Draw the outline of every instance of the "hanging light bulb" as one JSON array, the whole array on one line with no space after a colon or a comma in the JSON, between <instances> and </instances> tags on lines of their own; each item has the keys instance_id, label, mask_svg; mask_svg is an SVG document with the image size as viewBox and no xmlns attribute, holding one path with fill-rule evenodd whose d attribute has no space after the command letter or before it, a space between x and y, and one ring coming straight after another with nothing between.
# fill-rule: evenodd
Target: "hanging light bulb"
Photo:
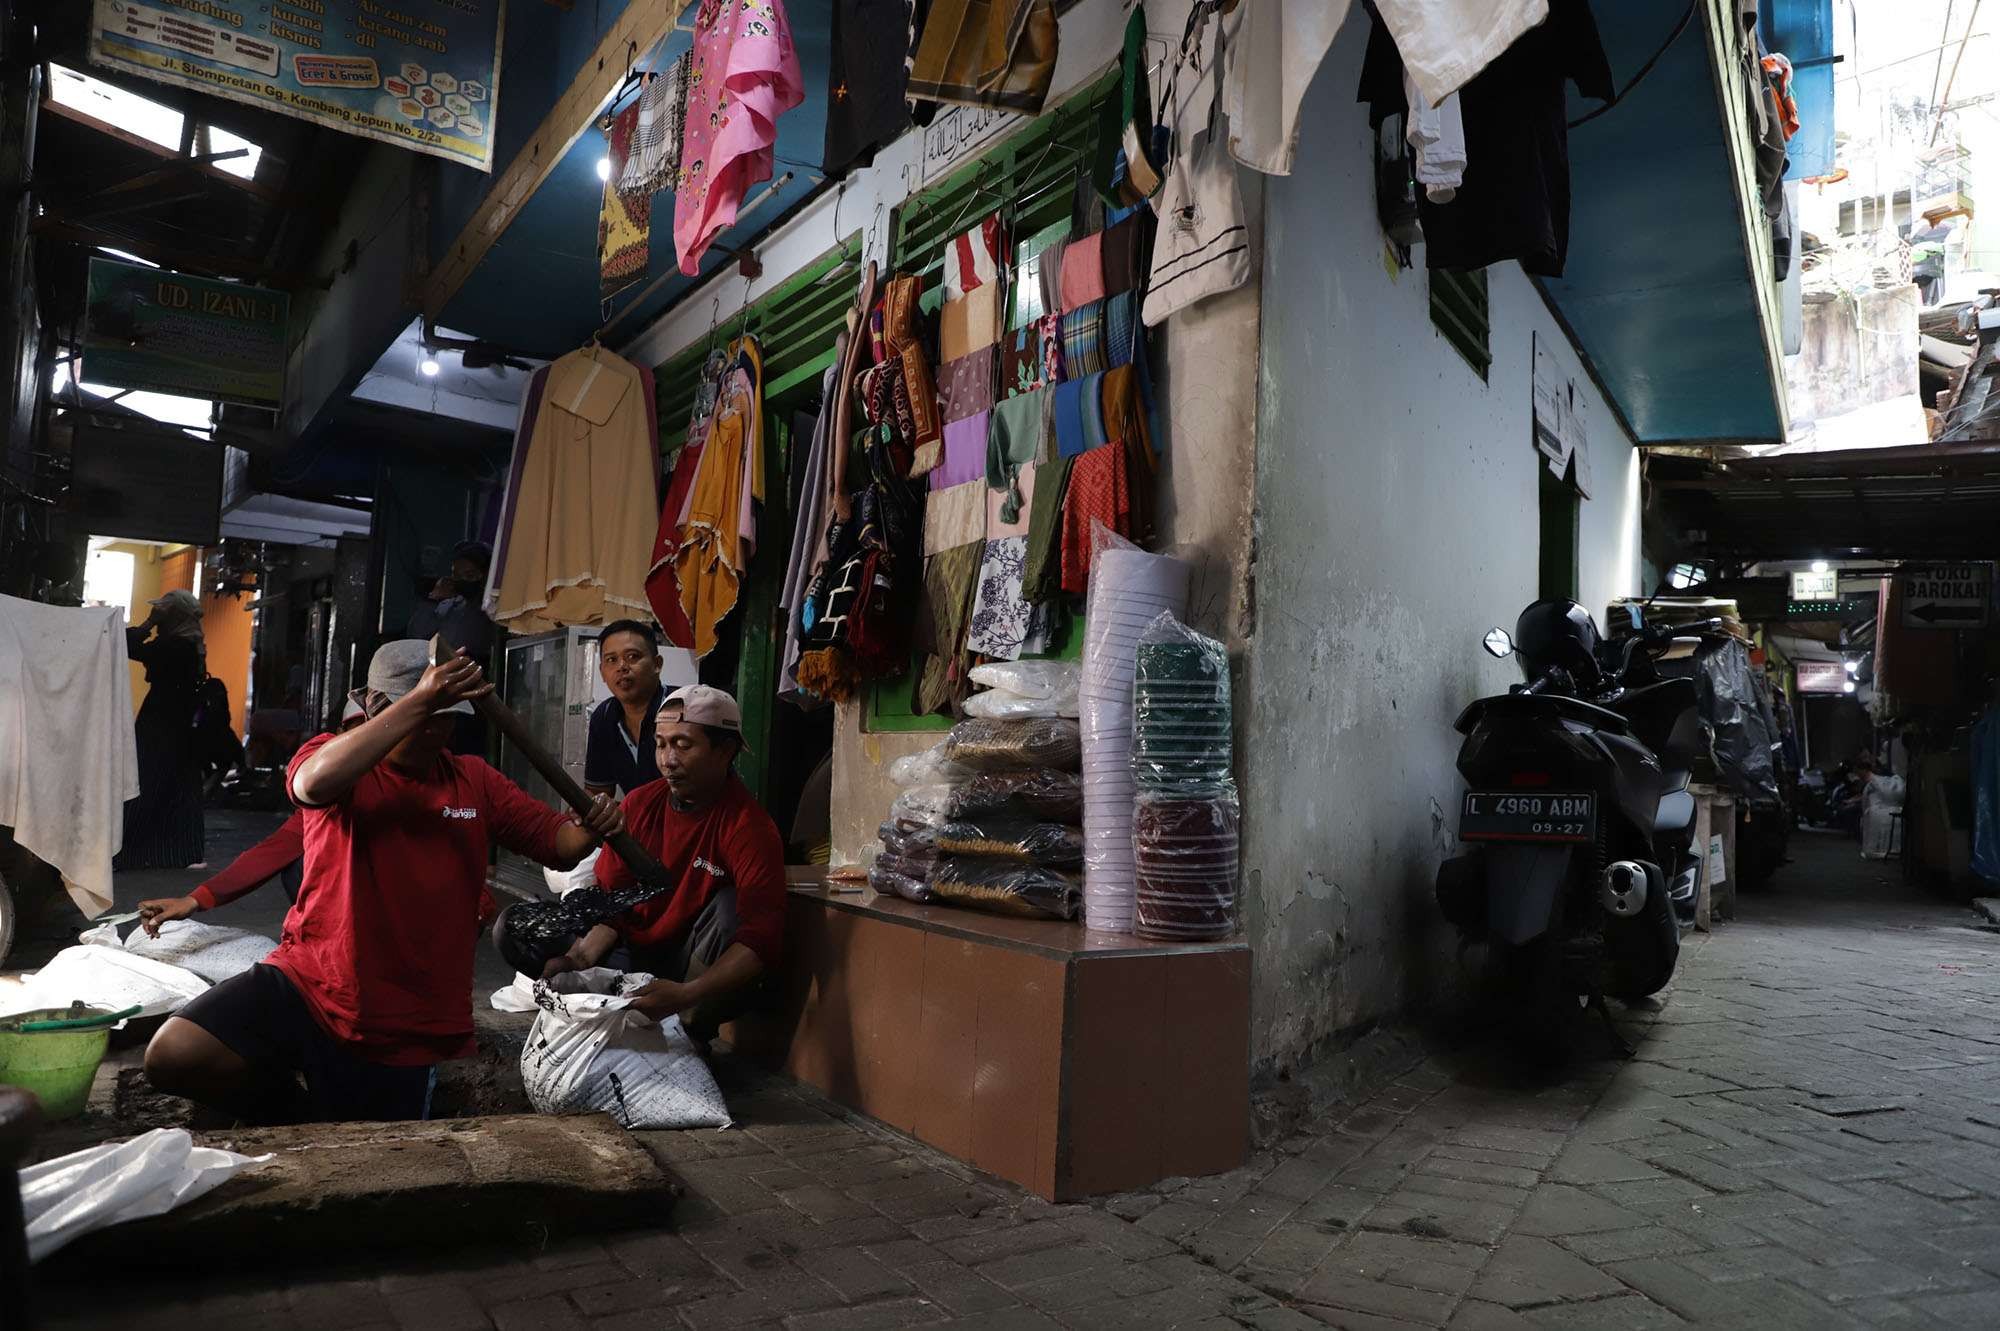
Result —
<instances>
[{"instance_id":1,"label":"hanging light bulb","mask_svg":"<svg viewBox=\"0 0 2000 1331\"><path fill-rule=\"evenodd\" d=\"M1812 561L1811 570L1814 574L1823 574L1827 572L1829 568L1828 562L1822 559Z\"/></svg>"},{"instance_id":2,"label":"hanging light bulb","mask_svg":"<svg viewBox=\"0 0 2000 1331\"><path fill-rule=\"evenodd\" d=\"M1857 686L1854 680L1846 680L1843 685L1843 692L1850 694L1857 692Z\"/></svg>"},{"instance_id":3,"label":"hanging light bulb","mask_svg":"<svg viewBox=\"0 0 2000 1331\"><path fill-rule=\"evenodd\" d=\"M611 173L611 162L608 156L599 159L596 170L599 181L609 181Z\"/></svg>"},{"instance_id":4,"label":"hanging light bulb","mask_svg":"<svg viewBox=\"0 0 2000 1331\"><path fill-rule=\"evenodd\" d=\"M420 364L420 371L426 377L436 377L440 372L441 367L435 356L427 352Z\"/></svg>"}]
</instances>

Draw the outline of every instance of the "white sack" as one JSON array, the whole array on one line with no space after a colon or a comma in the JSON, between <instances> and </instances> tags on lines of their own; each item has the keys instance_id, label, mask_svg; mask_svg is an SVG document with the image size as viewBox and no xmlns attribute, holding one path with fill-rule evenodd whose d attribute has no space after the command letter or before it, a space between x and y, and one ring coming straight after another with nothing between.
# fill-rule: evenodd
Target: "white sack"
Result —
<instances>
[{"instance_id":1,"label":"white sack","mask_svg":"<svg viewBox=\"0 0 2000 1331\"><path fill-rule=\"evenodd\" d=\"M83 1234L122 1222L163 1214L202 1196L240 1172L274 1158L269 1154L251 1157L219 1149L194 1146L187 1130L159 1128L123 1142L105 1143L18 1171L31 1262L40 1260Z\"/></svg>"},{"instance_id":2,"label":"white sack","mask_svg":"<svg viewBox=\"0 0 2000 1331\"><path fill-rule=\"evenodd\" d=\"M164 922L156 938L135 923L121 940L116 925L103 925L80 934L79 943L123 948L125 952L189 971L213 985L242 973L267 958L277 945L271 938L249 931L186 920Z\"/></svg>"},{"instance_id":3,"label":"white sack","mask_svg":"<svg viewBox=\"0 0 2000 1331\"><path fill-rule=\"evenodd\" d=\"M128 952L124 948L96 943L82 943L62 950L15 991L0 1000L9 1013L67 1006L77 1001L116 1012L139 1005L141 1018L172 1013L209 988L209 982L187 969Z\"/></svg>"},{"instance_id":4,"label":"white sack","mask_svg":"<svg viewBox=\"0 0 2000 1331\"><path fill-rule=\"evenodd\" d=\"M529 1099L539 1112L555 1114L606 1112L628 1129L726 1127L732 1122L714 1077L676 1017L661 1025L630 1007L630 994L655 978L649 974L620 972L602 967L564 973L534 985L535 1002L540 1009L522 1054L522 1073Z\"/></svg>"}]
</instances>

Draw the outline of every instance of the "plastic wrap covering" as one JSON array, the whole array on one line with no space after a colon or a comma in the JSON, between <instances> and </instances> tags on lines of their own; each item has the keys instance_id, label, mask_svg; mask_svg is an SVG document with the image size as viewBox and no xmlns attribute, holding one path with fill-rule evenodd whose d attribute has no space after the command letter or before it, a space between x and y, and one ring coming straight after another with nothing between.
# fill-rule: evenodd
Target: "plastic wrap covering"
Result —
<instances>
[{"instance_id":1,"label":"plastic wrap covering","mask_svg":"<svg viewBox=\"0 0 2000 1331\"><path fill-rule=\"evenodd\" d=\"M1194 796L1233 796L1230 681L1228 656L1221 643L1190 630L1169 614L1162 614L1149 626L1138 645L1134 675L1133 760L1138 788Z\"/></svg>"},{"instance_id":2,"label":"plastic wrap covering","mask_svg":"<svg viewBox=\"0 0 2000 1331\"><path fill-rule=\"evenodd\" d=\"M884 853L911 859L928 860L938 852L939 825L912 823L892 818L877 829Z\"/></svg>"},{"instance_id":3,"label":"plastic wrap covering","mask_svg":"<svg viewBox=\"0 0 2000 1331\"><path fill-rule=\"evenodd\" d=\"M1136 904L1137 932L1144 936L1166 939L1209 939L1227 936L1235 930L1239 851L1239 807L1234 793L1200 798L1142 790L1135 803L1134 844L1137 875Z\"/></svg>"},{"instance_id":4,"label":"plastic wrap covering","mask_svg":"<svg viewBox=\"0 0 2000 1331\"><path fill-rule=\"evenodd\" d=\"M1684 662L1661 661L1661 673L1691 677L1697 685L1699 715L1711 733L1717 784L1754 803L1777 803L1780 797L1770 748L1777 738L1767 709L1755 685L1748 649L1741 641L1730 638Z\"/></svg>"},{"instance_id":5,"label":"plastic wrap covering","mask_svg":"<svg viewBox=\"0 0 2000 1331\"><path fill-rule=\"evenodd\" d=\"M878 893L893 895L918 903L927 903L936 900L925 875L911 872L909 867L895 857L885 855L878 858L869 871L868 880L871 887Z\"/></svg>"},{"instance_id":6,"label":"plastic wrap covering","mask_svg":"<svg viewBox=\"0 0 2000 1331\"><path fill-rule=\"evenodd\" d=\"M946 740L946 757L952 762L979 771L1009 771L1027 768L1050 768L1074 772L1079 766L1081 751L1078 724L1072 720L1048 719L1006 721L973 718L957 723Z\"/></svg>"},{"instance_id":7,"label":"plastic wrap covering","mask_svg":"<svg viewBox=\"0 0 2000 1331\"><path fill-rule=\"evenodd\" d=\"M954 788L947 801L947 815L953 819L976 819L996 816L1048 822L1081 823L1083 814L1083 783L1077 773L1044 769L982 774Z\"/></svg>"},{"instance_id":8,"label":"plastic wrap covering","mask_svg":"<svg viewBox=\"0 0 2000 1331\"><path fill-rule=\"evenodd\" d=\"M944 755L945 743L941 742L919 753L906 755L893 761L889 770L890 780L896 785L904 788L961 781L973 774L970 770L948 760Z\"/></svg>"},{"instance_id":9,"label":"plastic wrap covering","mask_svg":"<svg viewBox=\"0 0 2000 1331\"><path fill-rule=\"evenodd\" d=\"M1076 874L1011 860L947 855L939 857L928 886L937 898L1001 914L1069 920L1077 917L1081 887Z\"/></svg>"},{"instance_id":10,"label":"plastic wrap covering","mask_svg":"<svg viewBox=\"0 0 2000 1331\"><path fill-rule=\"evenodd\" d=\"M1032 698L1001 690L990 690L973 694L964 702L963 711L967 717L986 719L1074 718L1079 714L1078 698L1073 693L1064 698Z\"/></svg>"},{"instance_id":11,"label":"plastic wrap covering","mask_svg":"<svg viewBox=\"0 0 2000 1331\"><path fill-rule=\"evenodd\" d=\"M916 826L935 826L947 820L956 788L948 784L934 784L906 789L891 805L889 816L890 821Z\"/></svg>"},{"instance_id":12,"label":"plastic wrap covering","mask_svg":"<svg viewBox=\"0 0 2000 1331\"><path fill-rule=\"evenodd\" d=\"M1005 719L1040 717L1077 717L1079 713L1078 693L1081 671L1079 663L1055 661L1020 661L983 665L971 671L971 679L988 691L975 694L964 703L965 715L982 718Z\"/></svg>"},{"instance_id":13,"label":"plastic wrap covering","mask_svg":"<svg viewBox=\"0 0 2000 1331\"><path fill-rule=\"evenodd\" d=\"M1862 857L1873 859L1886 859L1900 849L1900 839L1897 834L1896 819L1903 809L1906 795L1906 784L1904 778L1891 775L1876 775L1869 780L1864 790L1861 820Z\"/></svg>"},{"instance_id":14,"label":"plastic wrap covering","mask_svg":"<svg viewBox=\"0 0 2000 1331\"><path fill-rule=\"evenodd\" d=\"M1162 613L1185 614L1193 565L1174 556L1149 554L1094 525L1080 691L1080 710L1083 740L1086 921L1092 929L1128 933L1134 924L1136 877L1132 831L1136 781L1132 765L1133 681L1137 648L1146 628Z\"/></svg>"},{"instance_id":15,"label":"plastic wrap covering","mask_svg":"<svg viewBox=\"0 0 2000 1331\"><path fill-rule=\"evenodd\" d=\"M1083 842L1080 828L1056 823L1036 823L1007 820L984 820L979 822L953 821L936 829L936 850L941 853L1022 860L1058 868L1076 868L1082 864Z\"/></svg>"},{"instance_id":16,"label":"plastic wrap covering","mask_svg":"<svg viewBox=\"0 0 2000 1331\"><path fill-rule=\"evenodd\" d=\"M1971 865L1974 873L1990 883L2000 883L2000 707L1990 707L1973 728L1971 739L1971 783L1972 809Z\"/></svg>"}]
</instances>

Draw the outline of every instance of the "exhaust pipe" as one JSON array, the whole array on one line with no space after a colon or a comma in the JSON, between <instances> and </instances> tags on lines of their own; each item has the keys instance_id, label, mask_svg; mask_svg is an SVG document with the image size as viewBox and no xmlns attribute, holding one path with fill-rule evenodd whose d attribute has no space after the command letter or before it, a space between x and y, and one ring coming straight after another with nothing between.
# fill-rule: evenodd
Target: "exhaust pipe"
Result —
<instances>
[{"instance_id":1,"label":"exhaust pipe","mask_svg":"<svg viewBox=\"0 0 2000 1331\"><path fill-rule=\"evenodd\" d=\"M1604 872L1600 892L1600 901L1607 913L1617 918L1629 918L1638 915L1645 905L1649 888L1646 866L1637 861L1623 860L1608 865Z\"/></svg>"}]
</instances>

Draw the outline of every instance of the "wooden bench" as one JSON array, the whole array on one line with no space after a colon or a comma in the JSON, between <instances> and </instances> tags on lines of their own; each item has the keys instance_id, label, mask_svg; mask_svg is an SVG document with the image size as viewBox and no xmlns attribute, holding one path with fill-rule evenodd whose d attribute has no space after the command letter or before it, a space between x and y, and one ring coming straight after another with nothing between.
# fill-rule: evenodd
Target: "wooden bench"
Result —
<instances>
[{"instance_id":1,"label":"wooden bench","mask_svg":"<svg viewBox=\"0 0 2000 1331\"><path fill-rule=\"evenodd\" d=\"M789 903L781 1007L723 1032L734 1046L847 1105L1053 1202L1141 1187L1164 1178L1222 1173L1243 1163L1247 1153L1250 951L1241 939L1172 945L1084 930L1083 925L999 916L814 883L794 884Z\"/></svg>"}]
</instances>

